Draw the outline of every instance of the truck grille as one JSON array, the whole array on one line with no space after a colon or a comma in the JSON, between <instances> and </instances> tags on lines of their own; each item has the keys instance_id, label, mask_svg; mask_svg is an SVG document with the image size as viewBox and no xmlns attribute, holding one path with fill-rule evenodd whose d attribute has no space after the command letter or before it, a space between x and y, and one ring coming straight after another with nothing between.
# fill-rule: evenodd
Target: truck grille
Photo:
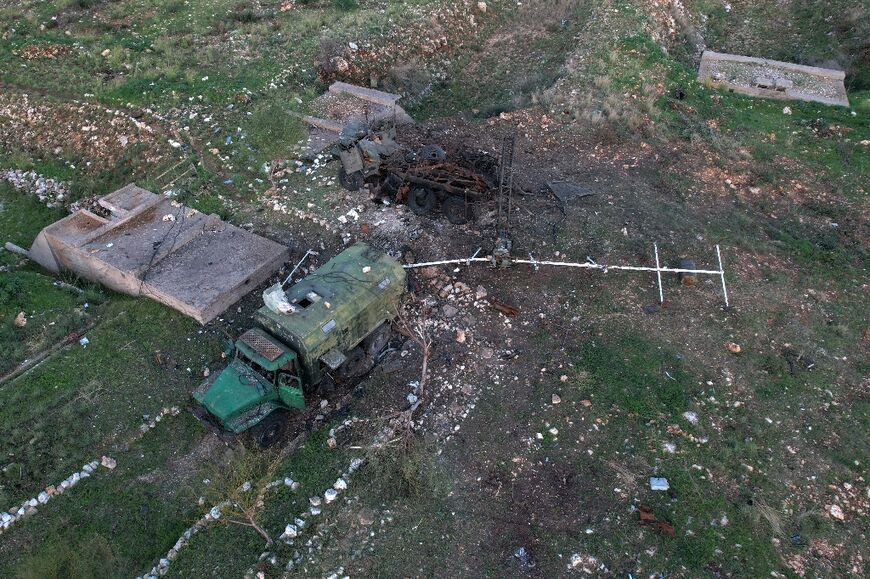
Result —
<instances>
[{"instance_id":1,"label":"truck grille","mask_svg":"<svg viewBox=\"0 0 870 579\"><path fill-rule=\"evenodd\" d=\"M266 359L271 362L278 358L284 351L259 331L253 330L249 330L240 337L240 340Z\"/></svg>"}]
</instances>

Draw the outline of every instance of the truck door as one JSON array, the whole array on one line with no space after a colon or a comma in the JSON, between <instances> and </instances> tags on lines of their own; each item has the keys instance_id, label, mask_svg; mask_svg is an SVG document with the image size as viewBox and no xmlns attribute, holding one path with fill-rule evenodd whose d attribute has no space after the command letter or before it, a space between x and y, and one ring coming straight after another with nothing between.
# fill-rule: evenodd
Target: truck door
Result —
<instances>
[{"instance_id":1,"label":"truck door","mask_svg":"<svg viewBox=\"0 0 870 579\"><path fill-rule=\"evenodd\" d=\"M300 409L304 408L304 398L300 380L295 362L292 359L278 370L277 383L279 397L283 403L292 408Z\"/></svg>"}]
</instances>

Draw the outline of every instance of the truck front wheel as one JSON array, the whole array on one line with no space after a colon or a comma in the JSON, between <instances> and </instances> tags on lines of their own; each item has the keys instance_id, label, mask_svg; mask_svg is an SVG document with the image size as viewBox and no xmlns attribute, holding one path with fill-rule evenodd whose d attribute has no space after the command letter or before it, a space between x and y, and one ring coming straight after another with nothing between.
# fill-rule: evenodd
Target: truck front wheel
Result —
<instances>
[{"instance_id":1,"label":"truck front wheel","mask_svg":"<svg viewBox=\"0 0 870 579\"><path fill-rule=\"evenodd\" d=\"M286 412L279 410L275 410L250 429L250 433L254 441L262 448L268 448L284 438L287 432L288 426L288 417Z\"/></svg>"},{"instance_id":2,"label":"truck front wheel","mask_svg":"<svg viewBox=\"0 0 870 579\"><path fill-rule=\"evenodd\" d=\"M421 216L430 214L435 207L437 200L437 196L435 191L426 188L418 187L410 191L408 196L407 203L412 212Z\"/></svg>"},{"instance_id":3,"label":"truck front wheel","mask_svg":"<svg viewBox=\"0 0 870 579\"><path fill-rule=\"evenodd\" d=\"M358 171L348 174L344 167L340 167L338 174L338 179L341 186L347 190L353 192L357 192L362 187L364 179L362 172Z\"/></svg>"}]
</instances>

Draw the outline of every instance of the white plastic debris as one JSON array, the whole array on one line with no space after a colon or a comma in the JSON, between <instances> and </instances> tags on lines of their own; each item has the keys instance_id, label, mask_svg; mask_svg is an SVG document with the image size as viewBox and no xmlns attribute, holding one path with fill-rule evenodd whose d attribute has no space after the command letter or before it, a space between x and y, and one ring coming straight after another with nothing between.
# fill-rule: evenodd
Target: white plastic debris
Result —
<instances>
[{"instance_id":1,"label":"white plastic debris","mask_svg":"<svg viewBox=\"0 0 870 579\"><path fill-rule=\"evenodd\" d=\"M338 478L333 485L333 488L338 491L342 491L347 489L347 482L342 478Z\"/></svg>"},{"instance_id":2,"label":"white plastic debris","mask_svg":"<svg viewBox=\"0 0 870 579\"><path fill-rule=\"evenodd\" d=\"M80 338L79 342L82 347L86 347L90 342L88 338L87 337L84 337Z\"/></svg>"},{"instance_id":3,"label":"white plastic debris","mask_svg":"<svg viewBox=\"0 0 870 579\"><path fill-rule=\"evenodd\" d=\"M650 477L650 486L651 490L658 491L666 491L670 489L669 483L667 479L663 477Z\"/></svg>"},{"instance_id":4,"label":"white plastic debris","mask_svg":"<svg viewBox=\"0 0 870 579\"><path fill-rule=\"evenodd\" d=\"M337 491L331 488L327 489L324 493L324 499L327 504L333 502L337 497Z\"/></svg>"}]
</instances>

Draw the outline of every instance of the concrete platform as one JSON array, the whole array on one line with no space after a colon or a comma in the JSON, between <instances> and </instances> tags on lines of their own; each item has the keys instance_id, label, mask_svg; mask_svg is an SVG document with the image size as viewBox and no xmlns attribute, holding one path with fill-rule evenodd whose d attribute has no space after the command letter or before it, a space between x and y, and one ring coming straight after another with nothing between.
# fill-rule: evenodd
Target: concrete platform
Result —
<instances>
[{"instance_id":1,"label":"concrete platform","mask_svg":"<svg viewBox=\"0 0 870 579\"><path fill-rule=\"evenodd\" d=\"M787 100L793 99L840 106L850 106L844 84L845 72L841 71L752 57L705 51L702 56L698 74L698 80L712 86L751 96Z\"/></svg>"},{"instance_id":2,"label":"concrete platform","mask_svg":"<svg viewBox=\"0 0 870 579\"><path fill-rule=\"evenodd\" d=\"M37 237L28 253L31 258L53 272L69 271L123 293L149 296L205 324L219 315L249 291L264 281L282 266L288 255L286 247L221 221L217 216L205 214L131 184L100 199L97 203L107 212L105 216L81 210L44 228Z\"/></svg>"}]
</instances>

